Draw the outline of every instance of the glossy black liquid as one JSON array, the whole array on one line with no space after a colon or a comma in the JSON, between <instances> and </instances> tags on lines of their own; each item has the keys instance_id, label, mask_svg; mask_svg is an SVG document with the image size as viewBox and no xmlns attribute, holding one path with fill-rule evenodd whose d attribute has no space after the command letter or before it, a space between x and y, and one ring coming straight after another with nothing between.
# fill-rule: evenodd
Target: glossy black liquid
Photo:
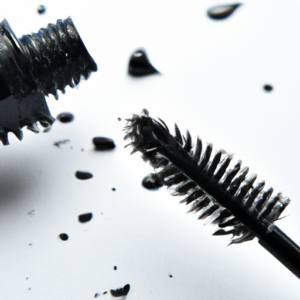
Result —
<instances>
[{"instance_id":1,"label":"glossy black liquid","mask_svg":"<svg viewBox=\"0 0 300 300\"><path fill-rule=\"evenodd\" d=\"M93 143L95 147L95 150L101 151L106 150L110 150L115 148L115 144L113 140L109 138L103 137L96 137L94 138L93 139Z\"/></svg>"},{"instance_id":2,"label":"glossy black liquid","mask_svg":"<svg viewBox=\"0 0 300 300\"><path fill-rule=\"evenodd\" d=\"M85 180L89 179L93 177L93 174L89 173L90 172L76 171L75 176L76 178L81 180Z\"/></svg>"},{"instance_id":3,"label":"glossy black liquid","mask_svg":"<svg viewBox=\"0 0 300 300\"><path fill-rule=\"evenodd\" d=\"M240 3L235 3L237 4L225 5L215 6L211 8L207 11L208 16L213 19L216 20L222 20L227 18L242 4Z\"/></svg>"},{"instance_id":4,"label":"glossy black liquid","mask_svg":"<svg viewBox=\"0 0 300 300\"><path fill-rule=\"evenodd\" d=\"M38 6L37 10L39 14L44 14L46 11L46 7L43 5L39 5L41 6Z\"/></svg>"},{"instance_id":5,"label":"glossy black liquid","mask_svg":"<svg viewBox=\"0 0 300 300\"><path fill-rule=\"evenodd\" d=\"M143 179L142 184L143 187L149 190L156 190L161 187L163 186L163 182L159 176L155 173L150 173Z\"/></svg>"},{"instance_id":6,"label":"glossy black liquid","mask_svg":"<svg viewBox=\"0 0 300 300\"><path fill-rule=\"evenodd\" d=\"M110 290L112 296L117 297L125 296L129 293L130 287L130 285L128 284L126 285L122 288L120 288L115 290L111 289L113 290Z\"/></svg>"},{"instance_id":7,"label":"glossy black liquid","mask_svg":"<svg viewBox=\"0 0 300 300\"><path fill-rule=\"evenodd\" d=\"M63 241L67 241L69 238L67 234L63 233L59 235L60 239Z\"/></svg>"},{"instance_id":8,"label":"glossy black liquid","mask_svg":"<svg viewBox=\"0 0 300 300\"><path fill-rule=\"evenodd\" d=\"M78 218L79 222L84 223L89 222L92 218L93 214L91 213L84 213L86 214L82 214L78 216Z\"/></svg>"},{"instance_id":9,"label":"glossy black liquid","mask_svg":"<svg viewBox=\"0 0 300 300\"><path fill-rule=\"evenodd\" d=\"M130 58L128 69L128 73L132 76L138 77L152 74L159 73L152 65L150 62L145 50L141 49L139 49L134 52Z\"/></svg>"},{"instance_id":10,"label":"glossy black liquid","mask_svg":"<svg viewBox=\"0 0 300 300\"><path fill-rule=\"evenodd\" d=\"M63 123L68 123L73 121L74 119L74 115L70 113L64 112L66 113L60 113L57 117L58 120Z\"/></svg>"},{"instance_id":11,"label":"glossy black liquid","mask_svg":"<svg viewBox=\"0 0 300 300\"><path fill-rule=\"evenodd\" d=\"M273 88L271 85L267 84L265 86L264 84L264 89L266 92L270 92L274 89Z\"/></svg>"}]
</instances>

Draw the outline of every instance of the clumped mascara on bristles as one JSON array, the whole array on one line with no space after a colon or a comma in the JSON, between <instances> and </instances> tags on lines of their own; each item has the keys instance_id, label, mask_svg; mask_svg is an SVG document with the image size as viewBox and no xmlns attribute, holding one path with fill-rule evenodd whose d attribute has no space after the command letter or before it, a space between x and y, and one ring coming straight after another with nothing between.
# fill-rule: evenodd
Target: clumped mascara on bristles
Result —
<instances>
[{"instance_id":1,"label":"clumped mascara on bristles","mask_svg":"<svg viewBox=\"0 0 300 300\"><path fill-rule=\"evenodd\" d=\"M257 177L255 173L247 177L249 167L241 168L241 160L229 170L229 164L234 156L221 150L212 155L213 146L209 143L204 150L201 139L197 138L195 147L192 146L192 139L190 134L187 130L186 137L182 135L179 129L175 123L175 136L171 135L169 129L162 120L157 121L149 117L149 113L145 108L140 115L133 115L132 119L127 119L128 123L124 130L126 131L125 140L130 139L130 144L133 148L132 153L140 151L144 160L149 162L156 170L164 185L172 189L172 195L179 196L187 196L180 203L191 204L190 212L200 212L199 219L204 219L210 217L211 223L218 224L219 228L213 235L221 235L232 234L232 243L240 243L254 239L256 236L260 238L272 228L274 222L278 220L282 212L290 202L289 198L283 197L280 193L272 197L273 189L264 190L265 183L261 182L252 187Z\"/></svg>"}]
</instances>

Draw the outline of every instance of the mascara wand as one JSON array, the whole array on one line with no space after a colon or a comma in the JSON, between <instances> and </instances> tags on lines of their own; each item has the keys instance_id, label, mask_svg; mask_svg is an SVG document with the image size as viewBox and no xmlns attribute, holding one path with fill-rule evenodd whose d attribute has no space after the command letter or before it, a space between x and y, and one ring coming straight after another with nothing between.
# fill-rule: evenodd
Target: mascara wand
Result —
<instances>
[{"instance_id":1,"label":"mascara wand","mask_svg":"<svg viewBox=\"0 0 300 300\"><path fill-rule=\"evenodd\" d=\"M201 212L199 219L203 219L210 216L213 224L218 224L219 228L213 235L232 234L233 238L230 244L236 244L252 240L257 236L259 244L267 250L300 279L300 248L284 233L274 224L291 200L280 193L272 197L273 189L263 190L265 183L260 181L254 188L253 185L257 176L254 174L246 178L249 168L245 167L241 170L241 160L231 170L227 170L233 156L222 150L218 151L212 156L212 144L208 144L202 155L202 142L198 137L194 150L190 133L187 131L186 137L182 136L179 129L175 123L175 136L171 135L167 126L162 120L157 121L149 116L149 112L144 109L141 115L133 115L132 119L127 119L128 123L124 130L126 134L124 139L131 139L130 145L134 148L132 153L140 151L145 162L149 161L152 166L158 170L157 175L165 186L173 188L173 195L188 195L180 203L192 204L190 212ZM234 228L226 231L227 227Z\"/></svg>"}]
</instances>

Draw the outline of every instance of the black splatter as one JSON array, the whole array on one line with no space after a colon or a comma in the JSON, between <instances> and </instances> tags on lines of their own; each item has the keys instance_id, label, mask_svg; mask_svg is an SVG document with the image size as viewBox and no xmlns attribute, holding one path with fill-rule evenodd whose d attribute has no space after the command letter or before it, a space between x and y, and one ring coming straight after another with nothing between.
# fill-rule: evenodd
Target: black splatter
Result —
<instances>
[{"instance_id":1,"label":"black splatter","mask_svg":"<svg viewBox=\"0 0 300 300\"><path fill-rule=\"evenodd\" d=\"M128 73L132 76L138 77L158 73L160 72L154 68L150 62L146 53L144 49L137 49L132 55L130 59L128 69Z\"/></svg>"},{"instance_id":2,"label":"black splatter","mask_svg":"<svg viewBox=\"0 0 300 300\"><path fill-rule=\"evenodd\" d=\"M173 275L169 275L170 278L173 278Z\"/></svg>"},{"instance_id":3,"label":"black splatter","mask_svg":"<svg viewBox=\"0 0 300 300\"><path fill-rule=\"evenodd\" d=\"M60 146L69 142L71 141L68 139L64 140L63 140L55 142L53 145L59 148Z\"/></svg>"},{"instance_id":4,"label":"black splatter","mask_svg":"<svg viewBox=\"0 0 300 300\"><path fill-rule=\"evenodd\" d=\"M117 270L117 266L114 266L114 270Z\"/></svg>"},{"instance_id":5,"label":"black splatter","mask_svg":"<svg viewBox=\"0 0 300 300\"><path fill-rule=\"evenodd\" d=\"M107 292L106 290L104 293L103 291L103 295L108 293Z\"/></svg>"},{"instance_id":6,"label":"black splatter","mask_svg":"<svg viewBox=\"0 0 300 300\"><path fill-rule=\"evenodd\" d=\"M110 150L115 148L115 144L113 140L109 138L103 137L96 137L94 138L93 139L93 143L95 147L95 150L101 151L106 150Z\"/></svg>"},{"instance_id":7,"label":"black splatter","mask_svg":"<svg viewBox=\"0 0 300 300\"><path fill-rule=\"evenodd\" d=\"M64 241L66 241L70 238L69 237L67 234L63 233L59 235L60 239Z\"/></svg>"},{"instance_id":8,"label":"black splatter","mask_svg":"<svg viewBox=\"0 0 300 300\"><path fill-rule=\"evenodd\" d=\"M101 294L97 293L94 295L94 298L98 298L100 295Z\"/></svg>"},{"instance_id":9,"label":"black splatter","mask_svg":"<svg viewBox=\"0 0 300 300\"><path fill-rule=\"evenodd\" d=\"M46 11L46 7L43 5L39 5L41 6L38 6L37 10L39 14L44 14Z\"/></svg>"},{"instance_id":10,"label":"black splatter","mask_svg":"<svg viewBox=\"0 0 300 300\"><path fill-rule=\"evenodd\" d=\"M92 213L84 213L86 214L82 214L78 216L78 218L79 222L84 223L85 223L91 220L93 215Z\"/></svg>"},{"instance_id":11,"label":"black splatter","mask_svg":"<svg viewBox=\"0 0 300 300\"><path fill-rule=\"evenodd\" d=\"M270 92L274 89L273 88L271 85L267 84L265 85L264 86L264 90L268 92Z\"/></svg>"},{"instance_id":12,"label":"black splatter","mask_svg":"<svg viewBox=\"0 0 300 300\"><path fill-rule=\"evenodd\" d=\"M80 171L76 171L75 176L76 178L81 180L85 180L89 179L93 177L93 174L92 174L88 172Z\"/></svg>"},{"instance_id":13,"label":"black splatter","mask_svg":"<svg viewBox=\"0 0 300 300\"><path fill-rule=\"evenodd\" d=\"M130 287L130 285L128 284L126 285L122 288L120 288L115 290L111 289L113 290L110 290L111 295L115 297L118 297L125 296L129 293Z\"/></svg>"},{"instance_id":14,"label":"black splatter","mask_svg":"<svg viewBox=\"0 0 300 300\"><path fill-rule=\"evenodd\" d=\"M63 123L68 123L73 121L74 119L74 115L70 113L60 113L57 117L58 120Z\"/></svg>"},{"instance_id":15,"label":"black splatter","mask_svg":"<svg viewBox=\"0 0 300 300\"><path fill-rule=\"evenodd\" d=\"M112 191L116 191L116 188L112 188Z\"/></svg>"},{"instance_id":16,"label":"black splatter","mask_svg":"<svg viewBox=\"0 0 300 300\"><path fill-rule=\"evenodd\" d=\"M163 186L163 182L159 175L155 173L150 173L143 179L142 184L143 187L149 190L156 190L161 187Z\"/></svg>"},{"instance_id":17,"label":"black splatter","mask_svg":"<svg viewBox=\"0 0 300 300\"><path fill-rule=\"evenodd\" d=\"M211 8L207 11L208 16L213 19L216 20L222 20L230 16L241 4L242 3L235 3L237 4L225 5L215 6Z\"/></svg>"}]
</instances>

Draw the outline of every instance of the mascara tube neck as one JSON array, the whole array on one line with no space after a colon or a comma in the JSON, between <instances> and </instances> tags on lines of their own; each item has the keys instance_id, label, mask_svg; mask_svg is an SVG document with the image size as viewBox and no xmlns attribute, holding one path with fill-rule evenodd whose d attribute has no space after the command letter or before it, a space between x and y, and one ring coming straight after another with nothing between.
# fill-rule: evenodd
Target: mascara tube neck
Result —
<instances>
[{"instance_id":1,"label":"mascara tube neck","mask_svg":"<svg viewBox=\"0 0 300 300\"><path fill-rule=\"evenodd\" d=\"M292 241L289 237L276 226L273 226L265 235L258 240L259 244L263 247L283 264L287 268L296 276L300 279L300 250L299 246Z\"/></svg>"}]
</instances>

